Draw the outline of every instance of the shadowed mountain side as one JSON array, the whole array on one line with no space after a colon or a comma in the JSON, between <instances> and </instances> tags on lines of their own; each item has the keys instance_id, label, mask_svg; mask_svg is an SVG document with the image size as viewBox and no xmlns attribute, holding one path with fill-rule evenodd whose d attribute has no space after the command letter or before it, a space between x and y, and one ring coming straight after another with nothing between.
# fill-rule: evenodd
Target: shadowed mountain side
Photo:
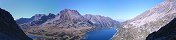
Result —
<instances>
[{"instance_id":1,"label":"shadowed mountain side","mask_svg":"<svg viewBox=\"0 0 176 40\"><path fill-rule=\"evenodd\" d=\"M156 32L154 32L148 35L149 36L145 39L148 40L176 40L176 18L175 18L166 25L161 28Z\"/></svg>"},{"instance_id":2,"label":"shadowed mountain side","mask_svg":"<svg viewBox=\"0 0 176 40\"><path fill-rule=\"evenodd\" d=\"M0 40L32 40L32 39L25 35L25 34L16 23L14 20L14 19L10 13L0 8Z\"/></svg>"}]
</instances>

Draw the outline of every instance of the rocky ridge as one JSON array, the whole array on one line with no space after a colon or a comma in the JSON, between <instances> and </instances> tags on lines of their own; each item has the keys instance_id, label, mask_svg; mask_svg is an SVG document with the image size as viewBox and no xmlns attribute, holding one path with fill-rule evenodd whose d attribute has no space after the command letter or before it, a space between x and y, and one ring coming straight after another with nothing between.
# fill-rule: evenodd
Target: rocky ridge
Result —
<instances>
[{"instance_id":1,"label":"rocky ridge","mask_svg":"<svg viewBox=\"0 0 176 40\"><path fill-rule=\"evenodd\" d=\"M176 7L175 3L176 5L176 0L164 0L163 2L150 9L146 11L140 15L136 17L133 19L127 21L123 24L121 28L119 28L119 32L115 35L114 36L112 39L115 40L145 40L147 36L151 33L155 31L158 31L161 27L165 25L170 21L176 17Z\"/></svg>"}]
</instances>

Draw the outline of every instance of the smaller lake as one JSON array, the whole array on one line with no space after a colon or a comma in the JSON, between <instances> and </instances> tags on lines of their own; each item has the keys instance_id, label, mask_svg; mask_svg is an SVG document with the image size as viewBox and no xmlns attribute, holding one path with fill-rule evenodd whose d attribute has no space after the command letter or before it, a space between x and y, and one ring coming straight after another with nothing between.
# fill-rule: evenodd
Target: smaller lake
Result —
<instances>
[{"instance_id":1,"label":"smaller lake","mask_svg":"<svg viewBox=\"0 0 176 40\"><path fill-rule=\"evenodd\" d=\"M110 29L104 29L91 31L87 33L86 34L86 39L82 39L85 40L110 40L116 32L116 28L112 28Z\"/></svg>"}]
</instances>

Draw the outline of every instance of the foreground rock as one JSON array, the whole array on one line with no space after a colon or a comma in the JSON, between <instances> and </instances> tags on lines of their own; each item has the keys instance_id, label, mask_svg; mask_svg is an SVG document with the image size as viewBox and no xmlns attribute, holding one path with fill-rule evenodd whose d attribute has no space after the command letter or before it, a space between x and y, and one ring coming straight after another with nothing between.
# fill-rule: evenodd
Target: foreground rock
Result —
<instances>
[{"instance_id":1,"label":"foreground rock","mask_svg":"<svg viewBox=\"0 0 176 40\"><path fill-rule=\"evenodd\" d=\"M161 28L156 32L154 32L149 35L148 36L146 39L147 40L176 40L176 18L175 18L166 25Z\"/></svg>"},{"instance_id":2,"label":"foreground rock","mask_svg":"<svg viewBox=\"0 0 176 40\"><path fill-rule=\"evenodd\" d=\"M38 14L30 18L23 18L16 20L17 22L21 27L27 34L32 35L38 36L41 38L34 38L37 40L81 40L85 34L87 32L94 29L98 29L107 28L116 27L116 23L118 26L119 22L116 21L109 18L103 17L99 17L97 18L92 15L94 17L90 17L94 19L94 20L98 20L97 21L93 21L89 19L88 18L87 16L83 16L77 11L76 10L64 9L65 10L61 10L59 14L56 15L52 14L47 15L43 14ZM106 26L104 25L107 24ZM102 19L99 19L100 18Z\"/></svg>"},{"instance_id":3,"label":"foreground rock","mask_svg":"<svg viewBox=\"0 0 176 40\"><path fill-rule=\"evenodd\" d=\"M0 8L0 40L32 40L32 39L25 35L25 34L16 23L14 20L14 19L10 13Z\"/></svg>"},{"instance_id":4,"label":"foreground rock","mask_svg":"<svg viewBox=\"0 0 176 40\"><path fill-rule=\"evenodd\" d=\"M147 36L151 33L155 31L158 31L161 27L165 25L169 22L176 17L176 7L175 3L176 5L176 0L163 0L165 1L157 5L151 9L134 18L134 19L129 20L125 22L124 23L120 29L119 27L119 32L115 35L114 36L112 39L115 40L145 40Z\"/></svg>"}]
</instances>

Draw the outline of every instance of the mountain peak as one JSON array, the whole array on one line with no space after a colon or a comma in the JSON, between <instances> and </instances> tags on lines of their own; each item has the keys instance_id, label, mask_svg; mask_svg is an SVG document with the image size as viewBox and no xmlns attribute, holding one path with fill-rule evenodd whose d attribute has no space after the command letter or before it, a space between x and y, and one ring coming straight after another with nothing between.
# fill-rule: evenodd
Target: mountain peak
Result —
<instances>
[{"instance_id":1,"label":"mountain peak","mask_svg":"<svg viewBox=\"0 0 176 40\"><path fill-rule=\"evenodd\" d=\"M66 11L72 10L70 9L63 9Z\"/></svg>"},{"instance_id":2,"label":"mountain peak","mask_svg":"<svg viewBox=\"0 0 176 40\"><path fill-rule=\"evenodd\" d=\"M65 9L59 12L61 13L59 14L60 18L65 19L63 20L68 20L80 18L82 17L78 11L77 10Z\"/></svg>"},{"instance_id":3,"label":"mountain peak","mask_svg":"<svg viewBox=\"0 0 176 40\"><path fill-rule=\"evenodd\" d=\"M34 16L38 17L46 15L44 14L35 14Z\"/></svg>"},{"instance_id":4,"label":"mountain peak","mask_svg":"<svg viewBox=\"0 0 176 40\"><path fill-rule=\"evenodd\" d=\"M65 9L63 10L62 11L61 9L60 14L73 14L80 15L78 11L77 10Z\"/></svg>"},{"instance_id":5,"label":"mountain peak","mask_svg":"<svg viewBox=\"0 0 176 40\"><path fill-rule=\"evenodd\" d=\"M45 14L36 14L30 18L34 19L32 20L37 20L42 18L40 17L47 16Z\"/></svg>"}]
</instances>

